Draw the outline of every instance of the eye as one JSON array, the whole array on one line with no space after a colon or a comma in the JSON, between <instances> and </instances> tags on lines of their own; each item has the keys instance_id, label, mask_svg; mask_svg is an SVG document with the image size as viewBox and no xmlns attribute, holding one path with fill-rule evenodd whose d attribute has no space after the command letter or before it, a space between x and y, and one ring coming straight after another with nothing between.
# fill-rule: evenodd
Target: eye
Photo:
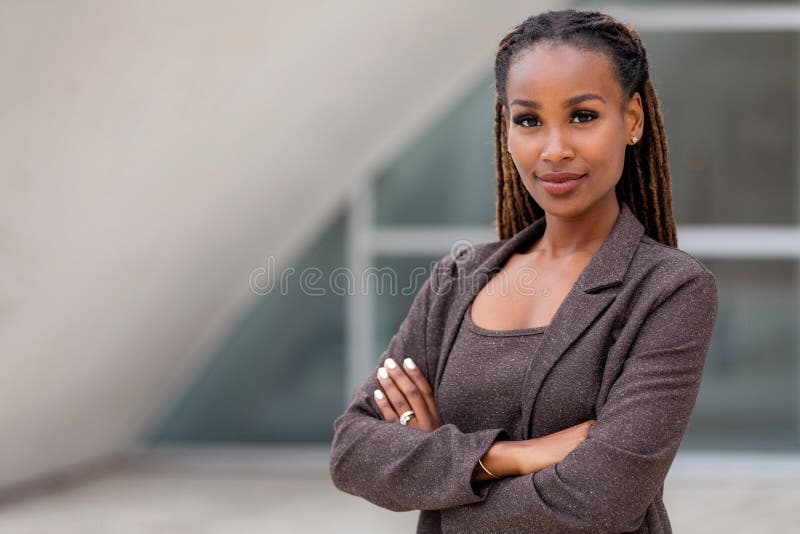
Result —
<instances>
[{"instance_id":1,"label":"eye","mask_svg":"<svg viewBox=\"0 0 800 534\"><path fill-rule=\"evenodd\" d=\"M532 115L521 115L523 116L518 116L513 119L514 124L520 125L525 128L529 128L531 122L536 121L536 117Z\"/></svg>"},{"instance_id":2,"label":"eye","mask_svg":"<svg viewBox=\"0 0 800 534\"><path fill-rule=\"evenodd\" d=\"M513 118L513 123L519 125L525 128L532 128L538 120L535 115L521 115ZM590 122L598 117L598 113L587 110L580 110L573 113L572 118L583 118L586 120L578 120L577 122L571 121L571 123L581 124L582 123Z\"/></svg>"},{"instance_id":3,"label":"eye","mask_svg":"<svg viewBox=\"0 0 800 534\"><path fill-rule=\"evenodd\" d=\"M578 121L578 123L590 122L597 118L598 114L596 112L585 110L580 110L575 113L572 117L588 117L588 120Z\"/></svg>"}]
</instances>

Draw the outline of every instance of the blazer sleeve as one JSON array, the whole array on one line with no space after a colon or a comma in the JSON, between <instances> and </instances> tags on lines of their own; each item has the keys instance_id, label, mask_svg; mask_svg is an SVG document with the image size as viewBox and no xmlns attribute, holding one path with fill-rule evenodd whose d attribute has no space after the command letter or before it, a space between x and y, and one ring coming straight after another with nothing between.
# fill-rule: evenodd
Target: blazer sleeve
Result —
<instances>
[{"instance_id":1,"label":"blazer sleeve","mask_svg":"<svg viewBox=\"0 0 800 534\"><path fill-rule=\"evenodd\" d=\"M492 482L471 482L473 468L496 439L511 439L503 428L485 429L470 433L461 432L454 424L444 424L431 433L385 420L372 397L374 390L380 387L376 374L386 358L391 356L398 364L406 357L411 357L429 381L435 372L437 347L427 345L428 328L443 328L440 324L428 324L431 304L443 286L436 281L440 274L448 270L448 256L438 261L432 273L416 295L406 317L364 383L355 391L343 414L335 419L329 466L333 483L339 489L393 511L403 511L446 508L483 501Z\"/></svg>"},{"instance_id":2,"label":"blazer sleeve","mask_svg":"<svg viewBox=\"0 0 800 534\"><path fill-rule=\"evenodd\" d=\"M640 327L618 376L587 438L561 461L533 474L506 478L495 482L484 501L442 510L442 525L458 525L462 532L603 532L614 533L634 531L640 527L647 510L663 483L689 423L698 392L718 308L715 276L708 270L698 273L683 275L657 298Z\"/></svg>"}]
</instances>

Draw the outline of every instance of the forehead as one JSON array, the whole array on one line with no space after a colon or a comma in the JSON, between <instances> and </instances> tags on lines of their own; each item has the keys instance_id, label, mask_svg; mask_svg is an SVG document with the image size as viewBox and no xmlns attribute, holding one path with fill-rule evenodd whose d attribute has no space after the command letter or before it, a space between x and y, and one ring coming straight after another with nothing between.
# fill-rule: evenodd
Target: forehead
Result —
<instances>
[{"instance_id":1,"label":"forehead","mask_svg":"<svg viewBox=\"0 0 800 534\"><path fill-rule=\"evenodd\" d=\"M520 53L513 61L509 68L506 84L507 98L510 103L516 97L540 101L545 105L560 105L563 100L576 93L595 92L605 97L607 102L620 99L621 89L615 76L611 62L604 53L584 50L568 45L539 44Z\"/></svg>"}]
</instances>

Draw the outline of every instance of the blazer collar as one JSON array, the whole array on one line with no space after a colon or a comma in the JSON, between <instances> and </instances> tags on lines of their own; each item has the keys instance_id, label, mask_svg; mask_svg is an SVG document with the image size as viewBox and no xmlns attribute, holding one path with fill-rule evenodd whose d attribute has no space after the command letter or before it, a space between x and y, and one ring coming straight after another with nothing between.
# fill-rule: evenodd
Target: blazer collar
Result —
<instances>
[{"instance_id":1,"label":"blazer collar","mask_svg":"<svg viewBox=\"0 0 800 534\"><path fill-rule=\"evenodd\" d=\"M644 227L625 201L620 200L620 213L609 235L584 269L575 284L581 291L590 292L621 283L629 264L641 238L644 234ZM478 266L470 276L497 272L514 253L526 249L543 235L546 225L545 217L541 217L508 239Z\"/></svg>"},{"instance_id":2,"label":"blazer collar","mask_svg":"<svg viewBox=\"0 0 800 534\"><path fill-rule=\"evenodd\" d=\"M626 203L620 201L620 213L609 235L581 273L546 328L538 349L536 358L532 358L524 377L522 405L522 419L525 423L521 434L513 439L528 439L538 436L542 429L534 429L531 425L536 396L550 369L570 346L616 298L617 291L602 290L621 284L636 249L644 232L644 227ZM460 292L452 305L453 319L445 329L435 381L437 388L440 383L444 368L467 307L488 281L502 266L513 253L524 249L541 236L545 228L545 218L540 218L513 236L502 242L467 278L466 291ZM476 283L473 277L483 273Z\"/></svg>"}]
</instances>

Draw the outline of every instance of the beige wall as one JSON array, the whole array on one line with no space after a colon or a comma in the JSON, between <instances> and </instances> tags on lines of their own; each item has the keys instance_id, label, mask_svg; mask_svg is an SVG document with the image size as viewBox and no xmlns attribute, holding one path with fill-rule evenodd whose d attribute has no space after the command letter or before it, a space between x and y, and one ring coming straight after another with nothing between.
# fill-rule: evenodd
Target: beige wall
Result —
<instances>
[{"instance_id":1,"label":"beige wall","mask_svg":"<svg viewBox=\"0 0 800 534\"><path fill-rule=\"evenodd\" d=\"M502 5L483 1L401 2L346 1L234 2L187 1L3 2L0 6L0 173L3 185L0 197L0 387L0 488L130 448L204 363L217 338L255 296L248 289L248 274L272 254L282 266L373 168L395 152L477 76L490 70L495 44L511 26L551 2L509 1Z\"/></svg>"}]
</instances>

